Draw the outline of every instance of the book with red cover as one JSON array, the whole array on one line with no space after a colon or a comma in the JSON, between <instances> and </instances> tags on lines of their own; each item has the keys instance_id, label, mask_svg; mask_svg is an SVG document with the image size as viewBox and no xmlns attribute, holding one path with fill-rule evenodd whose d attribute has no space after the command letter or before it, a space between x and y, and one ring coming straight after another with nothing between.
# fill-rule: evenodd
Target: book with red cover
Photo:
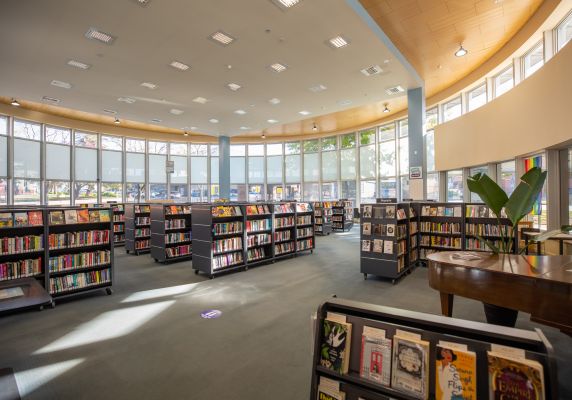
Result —
<instances>
[{"instance_id":1,"label":"book with red cover","mask_svg":"<svg viewBox=\"0 0 572 400\"><path fill-rule=\"evenodd\" d=\"M89 211L86 209L78 209L77 212L78 222L83 223L89 222Z\"/></svg>"},{"instance_id":2,"label":"book with red cover","mask_svg":"<svg viewBox=\"0 0 572 400\"><path fill-rule=\"evenodd\" d=\"M29 211L28 214L28 225L35 226L39 226L43 225L43 219L42 212L40 211Z\"/></svg>"}]
</instances>

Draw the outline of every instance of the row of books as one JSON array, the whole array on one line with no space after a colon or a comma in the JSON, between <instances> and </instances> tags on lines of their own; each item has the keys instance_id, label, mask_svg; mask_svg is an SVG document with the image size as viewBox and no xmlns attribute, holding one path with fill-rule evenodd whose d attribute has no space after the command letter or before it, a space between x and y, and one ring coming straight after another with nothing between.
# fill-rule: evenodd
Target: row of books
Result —
<instances>
[{"instance_id":1,"label":"row of books","mask_svg":"<svg viewBox=\"0 0 572 400\"><path fill-rule=\"evenodd\" d=\"M42 211L29 211L27 212L6 212L0 213L0 228L11 227L40 226L44 225Z\"/></svg>"},{"instance_id":2,"label":"row of books","mask_svg":"<svg viewBox=\"0 0 572 400\"><path fill-rule=\"evenodd\" d=\"M482 240L475 238L468 238L466 239L465 240L465 249L468 250L476 250L491 251L490 247L486 245L484 240ZM492 240L488 239L488 242L492 244L498 248L500 248L501 244L501 240Z\"/></svg>"},{"instance_id":3,"label":"row of books","mask_svg":"<svg viewBox=\"0 0 572 400\"><path fill-rule=\"evenodd\" d=\"M270 209L268 205L264 204L259 204L261 205L247 205L246 207L246 211L247 215L254 215L271 214Z\"/></svg>"},{"instance_id":4,"label":"row of books","mask_svg":"<svg viewBox=\"0 0 572 400\"><path fill-rule=\"evenodd\" d=\"M293 213L294 211L291 203L282 203L274 205L274 213L277 214Z\"/></svg>"},{"instance_id":5,"label":"row of books","mask_svg":"<svg viewBox=\"0 0 572 400\"><path fill-rule=\"evenodd\" d=\"M109 243L110 234L110 230L94 230L90 231L69 232L54 234L50 234L48 238L49 246L50 249L60 249L104 244Z\"/></svg>"},{"instance_id":6,"label":"row of books","mask_svg":"<svg viewBox=\"0 0 572 400\"><path fill-rule=\"evenodd\" d=\"M150 205L135 205L134 208L135 213L137 214L141 214L150 213Z\"/></svg>"},{"instance_id":7,"label":"row of books","mask_svg":"<svg viewBox=\"0 0 572 400\"><path fill-rule=\"evenodd\" d=\"M349 208L353 208L353 202L350 200L339 200L332 203L332 207L340 207Z\"/></svg>"},{"instance_id":8,"label":"row of books","mask_svg":"<svg viewBox=\"0 0 572 400\"><path fill-rule=\"evenodd\" d=\"M262 233L264 234L259 234L251 235L247 236L247 247L261 246L262 245L271 244L271 235L268 233ZM283 232L288 232L289 234L289 231L285 231Z\"/></svg>"},{"instance_id":9,"label":"row of books","mask_svg":"<svg viewBox=\"0 0 572 400\"><path fill-rule=\"evenodd\" d=\"M369 222L365 222L362 226L362 234L367 236L371 235L386 236L396 236L399 238L406 236L407 232L406 229L407 229L406 225L384 224L373 224Z\"/></svg>"},{"instance_id":10,"label":"row of books","mask_svg":"<svg viewBox=\"0 0 572 400\"><path fill-rule=\"evenodd\" d=\"M493 212L487 206L483 205L466 205L465 217L470 218L496 218ZM505 218L507 217L504 209L502 209L500 217Z\"/></svg>"},{"instance_id":11,"label":"row of books","mask_svg":"<svg viewBox=\"0 0 572 400\"><path fill-rule=\"evenodd\" d=\"M503 225L502 230L495 224L480 224L466 223L465 226L465 233L470 235L491 236L501 236L501 231L503 236L512 236L513 232L512 227L507 225Z\"/></svg>"},{"instance_id":12,"label":"row of books","mask_svg":"<svg viewBox=\"0 0 572 400\"><path fill-rule=\"evenodd\" d=\"M212 260L212 269L217 270L228 267L241 264L243 263L243 252L235 252L216 256Z\"/></svg>"},{"instance_id":13,"label":"row of books","mask_svg":"<svg viewBox=\"0 0 572 400\"><path fill-rule=\"evenodd\" d=\"M242 216L242 214L240 206L215 206L217 207L212 207L211 214L212 212L212 217L217 218L223 217Z\"/></svg>"},{"instance_id":14,"label":"row of books","mask_svg":"<svg viewBox=\"0 0 572 400\"><path fill-rule=\"evenodd\" d=\"M83 288L100 285L111 282L111 269L104 269L102 270L92 271L52 278L51 277L49 282L50 292L52 294L62 293Z\"/></svg>"},{"instance_id":15,"label":"row of books","mask_svg":"<svg viewBox=\"0 0 572 400\"><path fill-rule=\"evenodd\" d=\"M363 205L363 213L362 218L365 219L373 218L376 219L396 219L396 205L379 206L367 205ZM404 213L404 209L400 209L403 213ZM403 220L405 217L405 213L403 215Z\"/></svg>"},{"instance_id":16,"label":"row of books","mask_svg":"<svg viewBox=\"0 0 572 400\"><path fill-rule=\"evenodd\" d=\"M287 217L283 217L275 218L274 222L275 224L275 228L280 228L293 227L294 225L294 218L293 216L289 216Z\"/></svg>"},{"instance_id":17,"label":"row of books","mask_svg":"<svg viewBox=\"0 0 572 400\"><path fill-rule=\"evenodd\" d=\"M134 234L135 238L145 238L150 236L151 234L151 229L149 228L138 228L134 230Z\"/></svg>"},{"instance_id":18,"label":"row of books","mask_svg":"<svg viewBox=\"0 0 572 400\"><path fill-rule=\"evenodd\" d=\"M301 216L297 216L297 225L312 225L312 216L310 215L305 215Z\"/></svg>"},{"instance_id":19,"label":"row of books","mask_svg":"<svg viewBox=\"0 0 572 400\"><path fill-rule=\"evenodd\" d=\"M246 223L247 232L255 232L269 230L271 229L271 221L269 218L267 219L247 220Z\"/></svg>"},{"instance_id":20,"label":"row of books","mask_svg":"<svg viewBox=\"0 0 572 400\"><path fill-rule=\"evenodd\" d=\"M461 223L457 223L425 222L420 222L421 232L429 233L436 232L440 233L459 234L461 233Z\"/></svg>"},{"instance_id":21,"label":"row of books","mask_svg":"<svg viewBox=\"0 0 572 400\"><path fill-rule=\"evenodd\" d=\"M123 214L116 214L114 215L113 216L113 222L124 222L125 220L125 215Z\"/></svg>"},{"instance_id":22,"label":"row of books","mask_svg":"<svg viewBox=\"0 0 572 400\"><path fill-rule=\"evenodd\" d=\"M116 233L123 233L124 231L124 225L122 224L117 224L113 225L113 231Z\"/></svg>"},{"instance_id":23,"label":"row of books","mask_svg":"<svg viewBox=\"0 0 572 400\"><path fill-rule=\"evenodd\" d=\"M8 237L0 238L0 255L7 255L16 254L39 251L43 250L43 234L39 235L32 235L24 236Z\"/></svg>"},{"instance_id":24,"label":"row of books","mask_svg":"<svg viewBox=\"0 0 572 400\"><path fill-rule=\"evenodd\" d=\"M458 217L458 218L462 217L462 206L432 206L426 205L421 207L421 216L426 216L449 217Z\"/></svg>"},{"instance_id":25,"label":"row of books","mask_svg":"<svg viewBox=\"0 0 572 400\"><path fill-rule=\"evenodd\" d=\"M328 217L315 217L315 225L323 225L324 223L328 223L330 222L330 218Z\"/></svg>"},{"instance_id":26,"label":"row of books","mask_svg":"<svg viewBox=\"0 0 572 400\"><path fill-rule=\"evenodd\" d=\"M165 215L170 215L187 214L191 214L191 206L189 205L167 205L169 206L165 206L164 211L165 209Z\"/></svg>"},{"instance_id":27,"label":"row of books","mask_svg":"<svg viewBox=\"0 0 572 400\"><path fill-rule=\"evenodd\" d=\"M138 250L142 250L149 249L150 247L150 240L148 239L144 239L146 240L139 240L135 241L135 248Z\"/></svg>"},{"instance_id":28,"label":"row of books","mask_svg":"<svg viewBox=\"0 0 572 400\"><path fill-rule=\"evenodd\" d=\"M417 221L411 221L409 225L410 225L410 230L409 234L412 235L418 232L418 225Z\"/></svg>"},{"instance_id":29,"label":"row of books","mask_svg":"<svg viewBox=\"0 0 572 400\"><path fill-rule=\"evenodd\" d=\"M276 242L280 242L284 241L291 240L291 230L282 230L284 231L280 231L274 232L274 241Z\"/></svg>"},{"instance_id":30,"label":"row of books","mask_svg":"<svg viewBox=\"0 0 572 400\"><path fill-rule=\"evenodd\" d=\"M450 248L457 249L461 249L462 242L460 237L451 237L437 236L421 235L421 239L420 244L423 246L433 246Z\"/></svg>"},{"instance_id":31,"label":"row of books","mask_svg":"<svg viewBox=\"0 0 572 400\"><path fill-rule=\"evenodd\" d=\"M250 262L266 258L266 252L264 247L257 247L259 248L249 249L247 252L247 260Z\"/></svg>"},{"instance_id":32,"label":"row of books","mask_svg":"<svg viewBox=\"0 0 572 400\"><path fill-rule=\"evenodd\" d=\"M342 215L333 215L332 217L332 221L335 222L339 222L343 223L345 219L346 218Z\"/></svg>"},{"instance_id":33,"label":"row of books","mask_svg":"<svg viewBox=\"0 0 572 400\"><path fill-rule=\"evenodd\" d=\"M111 262L111 254L109 250L101 250L99 251L87 252L83 253L62 255L54 257L50 257L48 261L48 267L50 272L57 272L90 267L108 264Z\"/></svg>"},{"instance_id":34,"label":"row of books","mask_svg":"<svg viewBox=\"0 0 572 400\"><path fill-rule=\"evenodd\" d=\"M136 217L134 222L136 226L143 226L150 225L150 217Z\"/></svg>"},{"instance_id":35,"label":"row of books","mask_svg":"<svg viewBox=\"0 0 572 400\"><path fill-rule=\"evenodd\" d=\"M313 211L312 207L310 203L296 203L296 210L298 213L302 213L311 212Z\"/></svg>"},{"instance_id":36,"label":"row of books","mask_svg":"<svg viewBox=\"0 0 572 400\"><path fill-rule=\"evenodd\" d=\"M17 260L19 261L0 263L0 281L29 277L37 275L42 274L42 257L35 259Z\"/></svg>"},{"instance_id":37,"label":"row of books","mask_svg":"<svg viewBox=\"0 0 572 400\"><path fill-rule=\"evenodd\" d=\"M298 228L297 231L297 238L302 238L314 236L313 235L314 232L312 227L308 227L306 228Z\"/></svg>"},{"instance_id":38,"label":"row of books","mask_svg":"<svg viewBox=\"0 0 572 400\"><path fill-rule=\"evenodd\" d=\"M185 228L186 226L186 220L184 219L171 219L163 221L165 222L165 229L176 229Z\"/></svg>"},{"instance_id":39,"label":"row of books","mask_svg":"<svg viewBox=\"0 0 572 400\"><path fill-rule=\"evenodd\" d=\"M332 209L322 208L317 208L314 213L316 217L321 216L331 216L333 213Z\"/></svg>"},{"instance_id":40,"label":"row of books","mask_svg":"<svg viewBox=\"0 0 572 400\"><path fill-rule=\"evenodd\" d=\"M236 222L215 223L213 226L213 235L239 234L243 232L243 221L238 221Z\"/></svg>"},{"instance_id":41,"label":"row of books","mask_svg":"<svg viewBox=\"0 0 572 400\"><path fill-rule=\"evenodd\" d=\"M309 239L304 239L299 241L298 240L296 244L297 246L297 250L300 251L304 250L313 249L313 238L307 238Z\"/></svg>"},{"instance_id":42,"label":"row of books","mask_svg":"<svg viewBox=\"0 0 572 400\"><path fill-rule=\"evenodd\" d=\"M243 249L242 237L232 237L230 238L220 239L212 242L212 248L213 254L230 251L239 251Z\"/></svg>"},{"instance_id":43,"label":"row of books","mask_svg":"<svg viewBox=\"0 0 572 400\"><path fill-rule=\"evenodd\" d=\"M164 235L165 239L165 244L170 244L182 242L191 241L192 237L192 233L190 232L178 232L176 233L169 233Z\"/></svg>"},{"instance_id":44,"label":"row of books","mask_svg":"<svg viewBox=\"0 0 572 400\"><path fill-rule=\"evenodd\" d=\"M394 248L395 244L394 241L390 240L372 239L374 240L362 240L362 244L361 248L363 252L373 252L383 254L394 254ZM404 243L406 241L401 241ZM402 250L405 251L405 249Z\"/></svg>"},{"instance_id":45,"label":"row of books","mask_svg":"<svg viewBox=\"0 0 572 400\"><path fill-rule=\"evenodd\" d=\"M294 244L291 240L290 242L279 243L275 245L275 255L280 255L292 252L294 251Z\"/></svg>"},{"instance_id":46,"label":"row of books","mask_svg":"<svg viewBox=\"0 0 572 400\"><path fill-rule=\"evenodd\" d=\"M392 337L388 337L386 330L370 326L364 325L361 336L359 354L355 355L351 352L352 326L343 315L330 313L322 322L323 335L321 339L320 365L339 374L349 374L351 357L359 357L359 376L363 379L395 390L411 397L421 399L428 399L433 392L435 399L477 399L477 385L488 385L489 399L544 399L545 392L544 381L544 370L542 364L535 360L527 359L523 350L494 345L486 353L486 362L488 366L488 380L484 383L478 381L477 371L478 353L470 349L469 345L448 341L440 341L435 344L423 339L419 333L397 329ZM339 383L321 376L318 388L318 399L344 399L344 395L339 389ZM434 387L430 389L431 369L435 374Z\"/></svg>"},{"instance_id":47,"label":"row of books","mask_svg":"<svg viewBox=\"0 0 572 400\"><path fill-rule=\"evenodd\" d=\"M343 220L339 221L333 221L332 226L333 228L340 229L344 229L344 224Z\"/></svg>"},{"instance_id":48,"label":"row of books","mask_svg":"<svg viewBox=\"0 0 572 400\"><path fill-rule=\"evenodd\" d=\"M111 207L113 212L116 213L124 213L124 205L122 204L110 204Z\"/></svg>"},{"instance_id":49,"label":"row of books","mask_svg":"<svg viewBox=\"0 0 572 400\"><path fill-rule=\"evenodd\" d=\"M68 210L53 210L49 212L49 225L59 225L70 224L87 223L110 222L110 210L104 209L99 210L75 209Z\"/></svg>"},{"instance_id":50,"label":"row of books","mask_svg":"<svg viewBox=\"0 0 572 400\"><path fill-rule=\"evenodd\" d=\"M165 250L167 258L172 258L176 257L185 256L192 254L192 246L190 245L183 245L181 246L167 247Z\"/></svg>"},{"instance_id":51,"label":"row of books","mask_svg":"<svg viewBox=\"0 0 572 400\"><path fill-rule=\"evenodd\" d=\"M125 240L125 235L123 234L115 234L114 237L114 242L117 243L124 242Z\"/></svg>"}]
</instances>

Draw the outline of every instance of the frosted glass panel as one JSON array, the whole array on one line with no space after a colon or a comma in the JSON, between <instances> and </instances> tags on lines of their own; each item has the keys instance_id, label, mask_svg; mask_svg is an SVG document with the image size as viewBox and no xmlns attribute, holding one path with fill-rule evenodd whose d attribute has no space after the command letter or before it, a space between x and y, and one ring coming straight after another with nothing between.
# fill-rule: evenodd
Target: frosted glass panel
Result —
<instances>
[{"instance_id":1,"label":"frosted glass panel","mask_svg":"<svg viewBox=\"0 0 572 400\"><path fill-rule=\"evenodd\" d=\"M264 157L248 157L248 177L249 183L264 183ZM250 152L250 145L249 150Z\"/></svg>"},{"instance_id":2,"label":"frosted glass panel","mask_svg":"<svg viewBox=\"0 0 572 400\"><path fill-rule=\"evenodd\" d=\"M7 138L5 137L0 137L0 176L7 176Z\"/></svg>"},{"instance_id":3,"label":"frosted glass panel","mask_svg":"<svg viewBox=\"0 0 572 400\"><path fill-rule=\"evenodd\" d=\"M179 183L186 184L188 175L187 170L187 156L172 156L171 159L174 163L174 173L171 174L171 183Z\"/></svg>"},{"instance_id":4,"label":"frosted glass panel","mask_svg":"<svg viewBox=\"0 0 572 400\"><path fill-rule=\"evenodd\" d=\"M70 147L65 145L59 145L47 143L46 146L46 179L53 180L57 180L70 181Z\"/></svg>"},{"instance_id":5,"label":"frosted glass panel","mask_svg":"<svg viewBox=\"0 0 572 400\"><path fill-rule=\"evenodd\" d=\"M166 156L163 155L149 154L149 183L166 183Z\"/></svg>"},{"instance_id":6,"label":"frosted glass panel","mask_svg":"<svg viewBox=\"0 0 572 400\"><path fill-rule=\"evenodd\" d=\"M217 157L211 157L211 184L218 184L219 182L219 158ZM212 147L211 145L211 149L212 151Z\"/></svg>"},{"instance_id":7,"label":"frosted glass panel","mask_svg":"<svg viewBox=\"0 0 572 400\"><path fill-rule=\"evenodd\" d=\"M355 167L356 156L355 149L350 149L346 150L341 150L341 180L352 179L356 179L356 165Z\"/></svg>"},{"instance_id":8,"label":"frosted glass panel","mask_svg":"<svg viewBox=\"0 0 572 400\"><path fill-rule=\"evenodd\" d=\"M300 155L289 155L285 157L285 177L287 183L296 183L300 182L301 178L300 169Z\"/></svg>"},{"instance_id":9,"label":"frosted glass panel","mask_svg":"<svg viewBox=\"0 0 572 400\"><path fill-rule=\"evenodd\" d=\"M122 153L115 151L102 151L102 176L101 178L103 182L122 182Z\"/></svg>"},{"instance_id":10,"label":"frosted glass panel","mask_svg":"<svg viewBox=\"0 0 572 400\"><path fill-rule=\"evenodd\" d=\"M319 165L319 153L313 153L309 154L304 154L304 182L315 182L319 181L320 170ZM318 189L315 190L318 191Z\"/></svg>"},{"instance_id":11,"label":"frosted glass panel","mask_svg":"<svg viewBox=\"0 0 572 400\"><path fill-rule=\"evenodd\" d=\"M338 178L338 173L337 152L334 151L322 152L322 181L336 181Z\"/></svg>"},{"instance_id":12,"label":"frosted glass panel","mask_svg":"<svg viewBox=\"0 0 572 400\"><path fill-rule=\"evenodd\" d=\"M38 142L14 139L14 177L33 178L40 178L40 143Z\"/></svg>"},{"instance_id":13,"label":"frosted glass panel","mask_svg":"<svg viewBox=\"0 0 572 400\"><path fill-rule=\"evenodd\" d=\"M267 183L282 183L283 161L282 156L268 156L267 159Z\"/></svg>"},{"instance_id":14,"label":"frosted glass panel","mask_svg":"<svg viewBox=\"0 0 572 400\"><path fill-rule=\"evenodd\" d=\"M231 183L245 183L245 157L230 157L230 179Z\"/></svg>"},{"instance_id":15,"label":"frosted glass panel","mask_svg":"<svg viewBox=\"0 0 572 400\"><path fill-rule=\"evenodd\" d=\"M191 157L191 183L195 184L200 183L207 183L208 176L207 175L207 157Z\"/></svg>"},{"instance_id":16,"label":"frosted glass panel","mask_svg":"<svg viewBox=\"0 0 572 400\"><path fill-rule=\"evenodd\" d=\"M368 146L364 146L360 148L360 175L362 179L375 178L376 173L375 152L375 145L370 145Z\"/></svg>"},{"instance_id":17,"label":"frosted glass panel","mask_svg":"<svg viewBox=\"0 0 572 400\"><path fill-rule=\"evenodd\" d=\"M145 155L137 153L126 153L126 182L145 183ZM137 191L139 192L139 187L136 187ZM139 193L138 193L136 198L139 198Z\"/></svg>"}]
</instances>

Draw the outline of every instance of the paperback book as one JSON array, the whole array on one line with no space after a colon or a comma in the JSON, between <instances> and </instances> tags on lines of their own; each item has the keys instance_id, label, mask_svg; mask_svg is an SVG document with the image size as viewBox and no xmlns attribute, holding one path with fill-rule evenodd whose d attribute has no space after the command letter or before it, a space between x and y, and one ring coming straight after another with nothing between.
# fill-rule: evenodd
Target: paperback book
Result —
<instances>
[{"instance_id":1,"label":"paperback book","mask_svg":"<svg viewBox=\"0 0 572 400\"><path fill-rule=\"evenodd\" d=\"M362 251L369 252L371 251L371 241L369 240L362 240Z\"/></svg>"},{"instance_id":2,"label":"paperback book","mask_svg":"<svg viewBox=\"0 0 572 400\"><path fill-rule=\"evenodd\" d=\"M367 235L367 236L371 235L371 223L367 222L368 223L363 223L362 232L363 235Z\"/></svg>"},{"instance_id":3,"label":"paperback book","mask_svg":"<svg viewBox=\"0 0 572 400\"><path fill-rule=\"evenodd\" d=\"M386 227L386 235L389 236L395 236L395 230L396 228L394 224L388 224Z\"/></svg>"},{"instance_id":4,"label":"paperback book","mask_svg":"<svg viewBox=\"0 0 572 400\"><path fill-rule=\"evenodd\" d=\"M85 223L89 222L89 211L86 209L78 209L77 212L78 222L81 223Z\"/></svg>"},{"instance_id":5,"label":"paperback book","mask_svg":"<svg viewBox=\"0 0 572 400\"><path fill-rule=\"evenodd\" d=\"M539 362L522 358L518 358L497 352L487 351L488 364L489 386L489 399L532 400L545 400L545 393L543 373L543 366Z\"/></svg>"},{"instance_id":6,"label":"paperback book","mask_svg":"<svg viewBox=\"0 0 572 400\"><path fill-rule=\"evenodd\" d=\"M380 239L374 239L373 242L373 252L379 253L383 253L384 245L384 241Z\"/></svg>"},{"instance_id":7,"label":"paperback book","mask_svg":"<svg viewBox=\"0 0 572 400\"><path fill-rule=\"evenodd\" d=\"M66 210L64 211L65 219L65 223L68 224L74 224L78 222L77 213L77 211L72 209L73 210Z\"/></svg>"},{"instance_id":8,"label":"paperback book","mask_svg":"<svg viewBox=\"0 0 572 400\"><path fill-rule=\"evenodd\" d=\"M29 211L28 214L28 224L32 226L39 226L43 225L43 219L42 212L40 211Z\"/></svg>"},{"instance_id":9,"label":"paperback book","mask_svg":"<svg viewBox=\"0 0 572 400\"><path fill-rule=\"evenodd\" d=\"M110 222L110 215L109 210L99 210L99 221L102 222Z\"/></svg>"},{"instance_id":10,"label":"paperback book","mask_svg":"<svg viewBox=\"0 0 572 400\"><path fill-rule=\"evenodd\" d=\"M99 222L100 220L100 215L99 210L90 210L89 213L89 221L92 222Z\"/></svg>"},{"instance_id":11,"label":"paperback book","mask_svg":"<svg viewBox=\"0 0 572 400\"><path fill-rule=\"evenodd\" d=\"M386 338L384 330L366 326L364 326L362 335L361 354L360 377L371 380L387 386L390 386L391 366L391 361L392 343L390 339Z\"/></svg>"},{"instance_id":12,"label":"paperback book","mask_svg":"<svg viewBox=\"0 0 572 400\"><path fill-rule=\"evenodd\" d=\"M350 352L352 324L336 321L326 318L323 322L323 333L320 356L320 365L324 367L332 370L341 374L346 374L349 368Z\"/></svg>"},{"instance_id":13,"label":"paperback book","mask_svg":"<svg viewBox=\"0 0 572 400\"><path fill-rule=\"evenodd\" d=\"M50 225L59 225L64 224L64 215L63 211L58 210L56 211L52 211L49 213L50 219Z\"/></svg>"},{"instance_id":14,"label":"paperback book","mask_svg":"<svg viewBox=\"0 0 572 400\"><path fill-rule=\"evenodd\" d=\"M403 336L398 332L393 338L392 387L398 390L420 399L428 399L429 374L429 367L428 363L429 355L429 342L416 338L411 335Z\"/></svg>"},{"instance_id":15,"label":"paperback book","mask_svg":"<svg viewBox=\"0 0 572 400\"><path fill-rule=\"evenodd\" d=\"M396 211L395 206L386 206L385 209L385 218L390 219L394 219L396 216Z\"/></svg>"},{"instance_id":16,"label":"paperback book","mask_svg":"<svg viewBox=\"0 0 572 400\"><path fill-rule=\"evenodd\" d=\"M373 217L376 219L382 219L383 217L383 208L381 207L374 207L373 210Z\"/></svg>"},{"instance_id":17,"label":"paperback book","mask_svg":"<svg viewBox=\"0 0 572 400\"><path fill-rule=\"evenodd\" d=\"M28 217L28 213L26 212L18 212L14 213L14 226L26 226L29 224Z\"/></svg>"},{"instance_id":18,"label":"paperback book","mask_svg":"<svg viewBox=\"0 0 572 400\"><path fill-rule=\"evenodd\" d=\"M345 393L341 391L339 387L340 383L331 379L324 377L320 377L318 388L318 393L317 400L345 400Z\"/></svg>"},{"instance_id":19,"label":"paperback book","mask_svg":"<svg viewBox=\"0 0 572 400\"><path fill-rule=\"evenodd\" d=\"M0 213L0 227L12 227L13 225L13 217L12 213Z\"/></svg>"},{"instance_id":20,"label":"paperback book","mask_svg":"<svg viewBox=\"0 0 572 400\"><path fill-rule=\"evenodd\" d=\"M445 344L436 345L436 365L435 394L436 400L477 400L477 389L476 382L477 378L476 361L476 354L466 349L449 346Z\"/></svg>"},{"instance_id":21,"label":"paperback book","mask_svg":"<svg viewBox=\"0 0 572 400\"><path fill-rule=\"evenodd\" d=\"M363 210L363 218L372 218L372 205L364 205Z\"/></svg>"}]
</instances>

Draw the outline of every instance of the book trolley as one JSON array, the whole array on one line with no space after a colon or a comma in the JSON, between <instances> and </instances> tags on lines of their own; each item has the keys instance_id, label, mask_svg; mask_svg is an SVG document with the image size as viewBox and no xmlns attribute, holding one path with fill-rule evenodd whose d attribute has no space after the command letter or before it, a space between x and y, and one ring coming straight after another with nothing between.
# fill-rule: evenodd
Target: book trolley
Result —
<instances>
[{"instance_id":1,"label":"book trolley","mask_svg":"<svg viewBox=\"0 0 572 400\"><path fill-rule=\"evenodd\" d=\"M273 248L272 233L273 229L272 206L267 203L257 203L255 204L248 204L244 206L245 212L246 242L246 261L247 265L251 265L264 262L273 257Z\"/></svg>"},{"instance_id":2,"label":"book trolley","mask_svg":"<svg viewBox=\"0 0 572 400\"><path fill-rule=\"evenodd\" d=\"M295 254L296 249L295 244L296 236L296 210L294 202L287 202L283 203L274 204L273 218L274 222L274 232L273 236L274 242L274 254L275 258L281 258L290 256Z\"/></svg>"},{"instance_id":3,"label":"book trolley","mask_svg":"<svg viewBox=\"0 0 572 400\"><path fill-rule=\"evenodd\" d=\"M152 204L150 212L151 224L151 249L150 247L151 256L157 262L166 263L187 260L192 258L192 225L191 204Z\"/></svg>"},{"instance_id":4,"label":"book trolley","mask_svg":"<svg viewBox=\"0 0 572 400\"><path fill-rule=\"evenodd\" d=\"M332 231L332 202L326 201L322 202L315 202L312 204L314 208L315 224L315 234L324 236L329 235Z\"/></svg>"},{"instance_id":5,"label":"book trolley","mask_svg":"<svg viewBox=\"0 0 572 400\"><path fill-rule=\"evenodd\" d=\"M505 398L532 398L557 400L557 369L553 348L540 329L529 331L357 302L334 298L321 304L318 309L314 329L312 374L310 400L320 399L371 400L452 398L450 393L445 397L442 387L454 382L458 397L461 391L463 398L484 399L501 398L511 391L520 391L519 396ZM450 364L439 361L450 354ZM372 331L383 334L372 340ZM343 361L343 369L336 363L331 359ZM380 357L382 351L386 357Z\"/></svg>"},{"instance_id":6,"label":"book trolley","mask_svg":"<svg viewBox=\"0 0 572 400\"><path fill-rule=\"evenodd\" d=\"M340 199L340 200L333 202L332 208L333 212L332 221L332 227L333 231L349 231L353 226L353 201L345 199Z\"/></svg>"},{"instance_id":7,"label":"book trolley","mask_svg":"<svg viewBox=\"0 0 572 400\"><path fill-rule=\"evenodd\" d=\"M121 203L110 203L109 206L111 207L113 214L114 246L123 246L125 243L125 204Z\"/></svg>"},{"instance_id":8,"label":"book trolley","mask_svg":"<svg viewBox=\"0 0 572 400\"><path fill-rule=\"evenodd\" d=\"M145 253L150 252L151 225L150 210L150 204L146 203L137 203L135 204L125 204L125 247L127 254L131 253L135 255L139 255Z\"/></svg>"}]
</instances>

